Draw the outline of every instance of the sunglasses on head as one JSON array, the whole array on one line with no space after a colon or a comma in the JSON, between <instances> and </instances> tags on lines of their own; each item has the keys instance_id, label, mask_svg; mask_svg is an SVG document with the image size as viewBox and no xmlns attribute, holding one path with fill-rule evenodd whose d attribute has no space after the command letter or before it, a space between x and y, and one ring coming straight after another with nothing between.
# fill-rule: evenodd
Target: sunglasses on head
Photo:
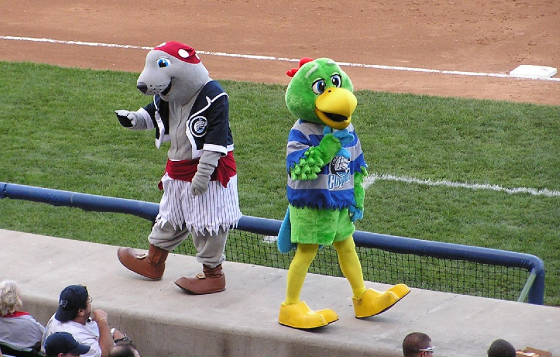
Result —
<instances>
[{"instance_id":1,"label":"sunglasses on head","mask_svg":"<svg viewBox=\"0 0 560 357\"><path fill-rule=\"evenodd\" d=\"M419 352L428 352L433 353L434 351L434 347L432 346L424 348L422 348L418 349Z\"/></svg>"}]
</instances>

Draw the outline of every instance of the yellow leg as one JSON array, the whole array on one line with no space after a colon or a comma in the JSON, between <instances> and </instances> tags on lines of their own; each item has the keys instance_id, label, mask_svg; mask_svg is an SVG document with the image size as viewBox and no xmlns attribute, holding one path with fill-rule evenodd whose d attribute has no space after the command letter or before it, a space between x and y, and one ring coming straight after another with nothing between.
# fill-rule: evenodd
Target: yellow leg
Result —
<instances>
[{"instance_id":1,"label":"yellow leg","mask_svg":"<svg viewBox=\"0 0 560 357\"><path fill-rule=\"evenodd\" d=\"M356 252L354 242L352 236L343 241L335 242L333 245L337 252L340 267L344 275L350 283L353 292L353 296L359 299L366 290L363 278L362 267Z\"/></svg>"},{"instance_id":2,"label":"yellow leg","mask_svg":"<svg viewBox=\"0 0 560 357\"><path fill-rule=\"evenodd\" d=\"M284 304L297 304L300 300L300 293L307 273L310 265L317 254L318 245L312 244L298 244L296 252L288 270L287 281L286 300L285 298Z\"/></svg>"},{"instance_id":3,"label":"yellow leg","mask_svg":"<svg viewBox=\"0 0 560 357\"><path fill-rule=\"evenodd\" d=\"M405 284L398 284L383 292L379 292L372 289L366 289L364 283L361 265L355 249L355 245L351 236L347 239L333 244L338 254L339 264L344 275L348 280L352 288L354 308L356 317L360 318L372 316L382 313L391 307L409 293L410 289Z\"/></svg>"},{"instance_id":4,"label":"yellow leg","mask_svg":"<svg viewBox=\"0 0 560 357\"><path fill-rule=\"evenodd\" d=\"M316 255L318 249L318 245L310 244L298 244L297 250L288 270L286 297L280 308L279 319L279 323L291 327L303 329L310 329L324 326L338 319L337 315L334 311L327 309L316 311L311 310L304 301L300 301L300 293L309 267Z\"/></svg>"}]
</instances>

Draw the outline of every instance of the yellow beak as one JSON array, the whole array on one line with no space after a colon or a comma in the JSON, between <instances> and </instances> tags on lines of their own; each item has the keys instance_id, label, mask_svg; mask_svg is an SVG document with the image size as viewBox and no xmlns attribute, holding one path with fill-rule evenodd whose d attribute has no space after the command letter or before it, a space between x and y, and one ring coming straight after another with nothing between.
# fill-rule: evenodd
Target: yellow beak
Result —
<instances>
[{"instance_id":1,"label":"yellow beak","mask_svg":"<svg viewBox=\"0 0 560 357\"><path fill-rule=\"evenodd\" d=\"M327 89L322 94L318 96L315 102L315 112L319 119L326 125L332 128L340 130L345 128L351 123L351 116L357 105L357 99L351 91L343 88L332 87Z\"/></svg>"}]
</instances>

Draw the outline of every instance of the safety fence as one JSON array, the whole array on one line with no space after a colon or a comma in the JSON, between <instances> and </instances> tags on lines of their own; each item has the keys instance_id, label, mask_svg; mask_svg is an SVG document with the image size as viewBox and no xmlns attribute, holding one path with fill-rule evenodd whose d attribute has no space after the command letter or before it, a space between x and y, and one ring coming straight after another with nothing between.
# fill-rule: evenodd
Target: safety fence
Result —
<instances>
[{"instance_id":1,"label":"safety fence","mask_svg":"<svg viewBox=\"0 0 560 357\"><path fill-rule=\"evenodd\" d=\"M405 283L412 287L508 300L525 301L535 304L543 304L544 298L545 273L543 261L534 255L495 249L431 241L360 231L355 231L354 238L366 280L390 284ZM103 196L0 182L0 197L47 203L56 206L69 206L91 211L133 214L153 222L159 210L158 203ZM281 254L276 247L276 236L282 223L278 220L247 216L242 216L237 228L230 233L226 250L227 259L232 261L287 269L294 253ZM310 268L309 272L342 277L335 251L332 247L322 247ZM196 250L188 238L174 253L194 255Z\"/></svg>"}]
</instances>

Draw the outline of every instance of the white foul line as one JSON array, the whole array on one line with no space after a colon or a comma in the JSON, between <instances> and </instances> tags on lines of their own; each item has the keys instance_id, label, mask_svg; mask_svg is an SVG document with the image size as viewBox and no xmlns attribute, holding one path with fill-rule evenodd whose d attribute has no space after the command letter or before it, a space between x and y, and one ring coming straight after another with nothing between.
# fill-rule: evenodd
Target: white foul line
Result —
<instances>
[{"instance_id":1,"label":"white foul line","mask_svg":"<svg viewBox=\"0 0 560 357\"><path fill-rule=\"evenodd\" d=\"M21 37L11 36L0 36L0 39L7 40L14 40L35 42L52 43L59 44L78 45L82 46L103 47L123 48L138 49L142 49L149 50L154 47L149 47L130 45L111 44L91 42L75 41L68 41L60 40L45 38Z\"/></svg>"},{"instance_id":2,"label":"white foul line","mask_svg":"<svg viewBox=\"0 0 560 357\"><path fill-rule=\"evenodd\" d=\"M526 193L533 195L542 195L548 197L560 197L560 191L556 191L545 189L539 189L522 187L516 188L506 188L498 185L482 184L473 184L447 181L445 180L431 181L408 177L401 177L388 174L372 174L364 179L363 185L365 190L377 180L396 181L408 183L412 183L431 186L441 186L465 188L476 190L491 190L505 192L509 194Z\"/></svg>"},{"instance_id":3,"label":"white foul line","mask_svg":"<svg viewBox=\"0 0 560 357\"><path fill-rule=\"evenodd\" d=\"M490 77L519 79L553 81L560 82L560 78L534 77L517 77L502 73L493 73L475 72L448 70L442 70L422 68L409 67L366 64L346 62L336 62L341 66L367 68L386 70L432 73L450 75ZM0 39L50 43L73 45L99 47L105 47L148 50L154 48L147 46L125 45L78 41L68 41L45 38L22 37L12 36L4 36L0 35ZM202 51L197 50L198 53L206 55L228 57L240 58L258 60L292 62L299 62L299 59L259 55L240 54L220 52Z\"/></svg>"}]
</instances>

